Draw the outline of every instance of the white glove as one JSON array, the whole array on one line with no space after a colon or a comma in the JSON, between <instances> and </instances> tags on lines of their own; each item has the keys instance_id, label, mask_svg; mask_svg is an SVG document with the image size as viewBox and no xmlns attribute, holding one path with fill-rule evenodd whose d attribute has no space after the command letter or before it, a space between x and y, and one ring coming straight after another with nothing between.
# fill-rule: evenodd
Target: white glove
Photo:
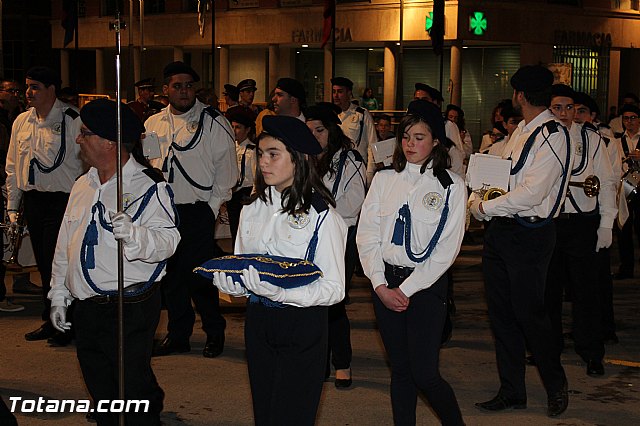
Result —
<instances>
[{"instance_id":1,"label":"white glove","mask_svg":"<svg viewBox=\"0 0 640 426\"><path fill-rule=\"evenodd\" d=\"M246 289L257 295L263 296L275 302L284 302L285 296L285 290L267 282L261 281L257 270L253 266L249 266L249 269L244 269L242 275L242 280Z\"/></svg>"},{"instance_id":2,"label":"white glove","mask_svg":"<svg viewBox=\"0 0 640 426\"><path fill-rule=\"evenodd\" d=\"M63 333L71 329L71 322L67 322L66 317L67 307L61 306L52 306L50 310L50 319L52 324L55 329Z\"/></svg>"},{"instance_id":3,"label":"white glove","mask_svg":"<svg viewBox=\"0 0 640 426\"><path fill-rule=\"evenodd\" d=\"M471 213L477 220L482 221L489 217L488 216L488 215L480 211L480 204L482 203L482 199L476 198L469 204L469 209Z\"/></svg>"},{"instance_id":4,"label":"white glove","mask_svg":"<svg viewBox=\"0 0 640 426\"><path fill-rule=\"evenodd\" d=\"M133 238L133 225L131 216L124 212L110 212L110 216L113 228L113 234L116 239L121 240L126 244L131 242Z\"/></svg>"},{"instance_id":5,"label":"white glove","mask_svg":"<svg viewBox=\"0 0 640 426\"><path fill-rule=\"evenodd\" d=\"M213 277L213 283L221 292L237 297L248 296L248 292L240 283L234 282L231 276L226 276L226 274L222 272L214 272Z\"/></svg>"},{"instance_id":6,"label":"white glove","mask_svg":"<svg viewBox=\"0 0 640 426\"><path fill-rule=\"evenodd\" d=\"M607 248L611 246L612 242L612 228L607 228L599 227L597 230L597 234L596 253L602 248Z\"/></svg>"}]
</instances>

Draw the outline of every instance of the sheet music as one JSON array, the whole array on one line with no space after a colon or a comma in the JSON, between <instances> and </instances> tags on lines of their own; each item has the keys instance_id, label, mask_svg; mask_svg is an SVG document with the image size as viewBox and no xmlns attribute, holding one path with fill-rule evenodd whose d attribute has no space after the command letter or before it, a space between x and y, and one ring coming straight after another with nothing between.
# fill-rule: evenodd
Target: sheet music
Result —
<instances>
[{"instance_id":1,"label":"sheet music","mask_svg":"<svg viewBox=\"0 0 640 426\"><path fill-rule=\"evenodd\" d=\"M484 188L497 188L508 191L511 166L511 160L501 158L496 156L485 154L472 154L470 158L467 173L467 185L474 191Z\"/></svg>"},{"instance_id":2,"label":"sheet music","mask_svg":"<svg viewBox=\"0 0 640 426\"><path fill-rule=\"evenodd\" d=\"M389 139L373 143L371 146L375 163L384 163L385 167L391 165L396 142L396 138Z\"/></svg>"},{"instance_id":3,"label":"sheet music","mask_svg":"<svg viewBox=\"0 0 640 426\"><path fill-rule=\"evenodd\" d=\"M155 131L150 131L152 132L147 132L145 136L142 140L143 150L143 154L146 158L150 160L160 158L161 154L158 135Z\"/></svg>"}]
</instances>

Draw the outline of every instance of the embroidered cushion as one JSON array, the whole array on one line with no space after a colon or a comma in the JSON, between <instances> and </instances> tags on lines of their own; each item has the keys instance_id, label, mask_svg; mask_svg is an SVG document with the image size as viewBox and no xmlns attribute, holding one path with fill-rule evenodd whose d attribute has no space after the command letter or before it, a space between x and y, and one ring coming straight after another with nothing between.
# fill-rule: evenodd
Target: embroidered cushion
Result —
<instances>
[{"instance_id":1,"label":"embroidered cushion","mask_svg":"<svg viewBox=\"0 0 640 426\"><path fill-rule=\"evenodd\" d=\"M251 265L257 270L262 280L285 289L300 287L311 283L323 275L321 271L315 264L308 260L263 254L244 254L240 255L231 255L215 258L207 261L193 271L212 280L214 272L224 272L236 282L241 283L242 271Z\"/></svg>"}]
</instances>

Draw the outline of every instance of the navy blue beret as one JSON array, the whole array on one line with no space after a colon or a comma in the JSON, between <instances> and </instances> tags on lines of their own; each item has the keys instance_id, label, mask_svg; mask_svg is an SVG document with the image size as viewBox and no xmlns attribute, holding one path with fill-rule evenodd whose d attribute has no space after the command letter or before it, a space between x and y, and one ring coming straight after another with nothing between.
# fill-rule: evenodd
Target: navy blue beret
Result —
<instances>
[{"instance_id":1,"label":"navy blue beret","mask_svg":"<svg viewBox=\"0 0 640 426\"><path fill-rule=\"evenodd\" d=\"M584 92L575 92L574 103L582 105L589 109L591 113L601 114L599 107L593 98Z\"/></svg>"},{"instance_id":2,"label":"navy blue beret","mask_svg":"<svg viewBox=\"0 0 640 426\"><path fill-rule=\"evenodd\" d=\"M87 103L80 111L80 116L83 123L88 129L103 138L112 141L117 141L117 131L116 114L117 102L102 98ZM141 134L146 130L138 117L130 108L123 104L121 107L122 141L124 147L130 152L131 150L140 139Z\"/></svg>"},{"instance_id":3,"label":"navy blue beret","mask_svg":"<svg viewBox=\"0 0 640 426\"><path fill-rule=\"evenodd\" d=\"M264 116L262 124L264 131L270 135L275 137L294 150L305 154L318 155L323 151L319 143L307 125L295 117L275 115L273 116Z\"/></svg>"},{"instance_id":4,"label":"navy blue beret","mask_svg":"<svg viewBox=\"0 0 640 426\"><path fill-rule=\"evenodd\" d=\"M306 121L316 120L320 120L324 123L331 122L337 124L341 124L341 120L339 119L338 114L342 111L340 107L332 103L326 102L319 102L305 110Z\"/></svg>"},{"instance_id":5,"label":"navy blue beret","mask_svg":"<svg viewBox=\"0 0 640 426\"><path fill-rule=\"evenodd\" d=\"M174 75L181 74L187 74L192 77L194 82L200 81L200 78L196 71L193 68L181 61L177 61L167 64L163 71L163 77L166 79Z\"/></svg>"},{"instance_id":6,"label":"navy blue beret","mask_svg":"<svg viewBox=\"0 0 640 426\"><path fill-rule=\"evenodd\" d=\"M281 78L277 81L276 88L280 89L299 100L300 104L306 104L306 96L304 86L298 81L291 78L285 77Z\"/></svg>"},{"instance_id":7,"label":"navy blue beret","mask_svg":"<svg viewBox=\"0 0 640 426\"><path fill-rule=\"evenodd\" d=\"M635 114L640 116L640 108L634 105L628 104L626 105L624 105L620 110L620 114L622 114L626 112L635 113Z\"/></svg>"},{"instance_id":8,"label":"navy blue beret","mask_svg":"<svg viewBox=\"0 0 640 426\"><path fill-rule=\"evenodd\" d=\"M336 77L331 79L331 81L332 85L337 86L342 86L352 91L353 89L353 82L349 79L345 77Z\"/></svg>"},{"instance_id":9,"label":"navy blue beret","mask_svg":"<svg viewBox=\"0 0 640 426\"><path fill-rule=\"evenodd\" d=\"M517 70L515 74L511 77L510 82L511 86L517 91L532 92L539 92L548 89L552 86L554 79L553 73L547 68L540 65L526 65Z\"/></svg>"},{"instance_id":10,"label":"navy blue beret","mask_svg":"<svg viewBox=\"0 0 640 426\"><path fill-rule=\"evenodd\" d=\"M570 87L564 84L555 84L551 86L552 98L557 97L566 97L571 98L574 102L575 100L575 91Z\"/></svg>"},{"instance_id":11,"label":"navy blue beret","mask_svg":"<svg viewBox=\"0 0 640 426\"><path fill-rule=\"evenodd\" d=\"M252 266L256 269L262 281L266 281L281 288L295 288L312 283L323 275L319 268L313 263L307 260L261 254L244 254L240 255L230 255L212 259L205 262L200 266L195 268L194 272L212 280L214 272L224 272L227 276L231 276L235 282L241 283L242 271Z\"/></svg>"},{"instance_id":12,"label":"navy blue beret","mask_svg":"<svg viewBox=\"0 0 640 426\"><path fill-rule=\"evenodd\" d=\"M46 86L54 85L57 89L61 89L61 80L59 75L56 71L51 68L44 66L34 66L27 71L26 75L26 79L34 80L44 84Z\"/></svg>"},{"instance_id":13,"label":"navy blue beret","mask_svg":"<svg viewBox=\"0 0 640 426\"><path fill-rule=\"evenodd\" d=\"M442 143L446 143L446 136L444 119L440 110L436 105L429 101L418 99L410 102L406 114L418 116L428 124L431 130L433 138L438 140Z\"/></svg>"},{"instance_id":14,"label":"navy blue beret","mask_svg":"<svg viewBox=\"0 0 640 426\"><path fill-rule=\"evenodd\" d=\"M246 111L245 111L240 108L233 108L232 112L228 118L230 122L236 122L241 124L247 127L255 127L255 121L251 115Z\"/></svg>"},{"instance_id":15,"label":"navy blue beret","mask_svg":"<svg viewBox=\"0 0 640 426\"><path fill-rule=\"evenodd\" d=\"M415 91L420 90L427 92L433 101L438 101L443 102L444 100L443 96L442 96L441 92L433 87L423 83L415 83L414 88L415 86Z\"/></svg>"}]
</instances>

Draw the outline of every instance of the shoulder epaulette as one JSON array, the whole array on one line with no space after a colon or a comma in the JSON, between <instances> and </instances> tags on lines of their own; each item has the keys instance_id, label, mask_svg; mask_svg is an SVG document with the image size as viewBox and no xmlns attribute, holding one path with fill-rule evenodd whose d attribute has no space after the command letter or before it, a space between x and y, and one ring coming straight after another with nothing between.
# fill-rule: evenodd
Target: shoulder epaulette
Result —
<instances>
[{"instance_id":1,"label":"shoulder epaulette","mask_svg":"<svg viewBox=\"0 0 640 426\"><path fill-rule=\"evenodd\" d=\"M71 108L67 108L66 110L65 108L64 114L68 115L72 120L75 120L80 114L75 110Z\"/></svg>"},{"instance_id":2,"label":"shoulder epaulette","mask_svg":"<svg viewBox=\"0 0 640 426\"><path fill-rule=\"evenodd\" d=\"M329 206L322 196L318 192L314 191L312 195L312 201L311 203L316 212L320 213L328 209Z\"/></svg>"},{"instance_id":3,"label":"shoulder epaulette","mask_svg":"<svg viewBox=\"0 0 640 426\"><path fill-rule=\"evenodd\" d=\"M154 168L144 168L146 169L142 170L144 174L145 174L150 178L156 183L160 183L165 181L163 174L160 169Z\"/></svg>"},{"instance_id":4,"label":"shoulder epaulette","mask_svg":"<svg viewBox=\"0 0 640 426\"><path fill-rule=\"evenodd\" d=\"M606 147L607 146L608 146L610 142L610 139L608 137L602 136L602 140L604 141Z\"/></svg>"},{"instance_id":5,"label":"shoulder epaulette","mask_svg":"<svg viewBox=\"0 0 640 426\"><path fill-rule=\"evenodd\" d=\"M356 112L360 113L364 115L365 109L363 107L359 106L356 107Z\"/></svg>"},{"instance_id":6,"label":"shoulder epaulette","mask_svg":"<svg viewBox=\"0 0 640 426\"><path fill-rule=\"evenodd\" d=\"M354 149L351 149L348 151L352 152L355 158L355 160L363 163L365 162L362 156L359 151L358 151Z\"/></svg>"},{"instance_id":7,"label":"shoulder epaulette","mask_svg":"<svg viewBox=\"0 0 640 426\"><path fill-rule=\"evenodd\" d=\"M559 123L554 120L551 120L542 125L548 130L549 134L552 134L559 131L558 129L558 125Z\"/></svg>"},{"instance_id":8,"label":"shoulder epaulette","mask_svg":"<svg viewBox=\"0 0 640 426\"><path fill-rule=\"evenodd\" d=\"M615 132L614 135L614 137L620 139L625 134L622 132Z\"/></svg>"},{"instance_id":9,"label":"shoulder epaulette","mask_svg":"<svg viewBox=\"0 0 640 426\"><path fill-rule=\"evenodd\" d=\"M610 129L612 128L608 125L603 123L599 123L598 126L598 128L603 128Z\"/></svg>"},{"instance_id":10,"label":"shoulder epaulette","mask_svg":"<svg viewBox=\"0 0 640 426\"><path fill-rule=\"evenodd\" d=\"M381 168L377 169L377 171L390 170L395 170L392 164L391 165L385 166Z\"/></svg>"},{"instance_id":11,"label":"shoulder epaulette","mask_svg":"<svg viewBox=\"0 0 640 426\"><path fill-rule=\"evenodd\" d=\"M218 116L222 115L221 112L212 106L208 106L204 108L204 111L209 115L215 120Z\"/></svg>"},{"instance_id":12,"label":"shoulder epaulette","mask_svg":"<svg viewBox=\"0 0 640 426\"><path fill-rule=\"evenodd\" d=\"M256 145L254 144L247 144L246 148L250 150L252 150L256 149Z\"/></svg>"},{"instance_id":13,"label":"shoulder epaulette","mask_svg":"<svg viewBox=\"0 0 640 426\"><path fill-rule=\"evenodd\" d=\"M597 131L597 127L592 123L588 122L584 122L583 125L584 128L592 130Z\"/></svg>"},{"instance_id":14,"label":"shoulder epaulette","mask_svg":"<svg viewBox=\"0 0 640 426\"><path fill-rule=\"evenodd\" d=\"M442 186L445 188L453 184L453 180L452 180L450 175L449 174L446 170L441 170L436 176Z\"/></svg>"}]
</instances>

